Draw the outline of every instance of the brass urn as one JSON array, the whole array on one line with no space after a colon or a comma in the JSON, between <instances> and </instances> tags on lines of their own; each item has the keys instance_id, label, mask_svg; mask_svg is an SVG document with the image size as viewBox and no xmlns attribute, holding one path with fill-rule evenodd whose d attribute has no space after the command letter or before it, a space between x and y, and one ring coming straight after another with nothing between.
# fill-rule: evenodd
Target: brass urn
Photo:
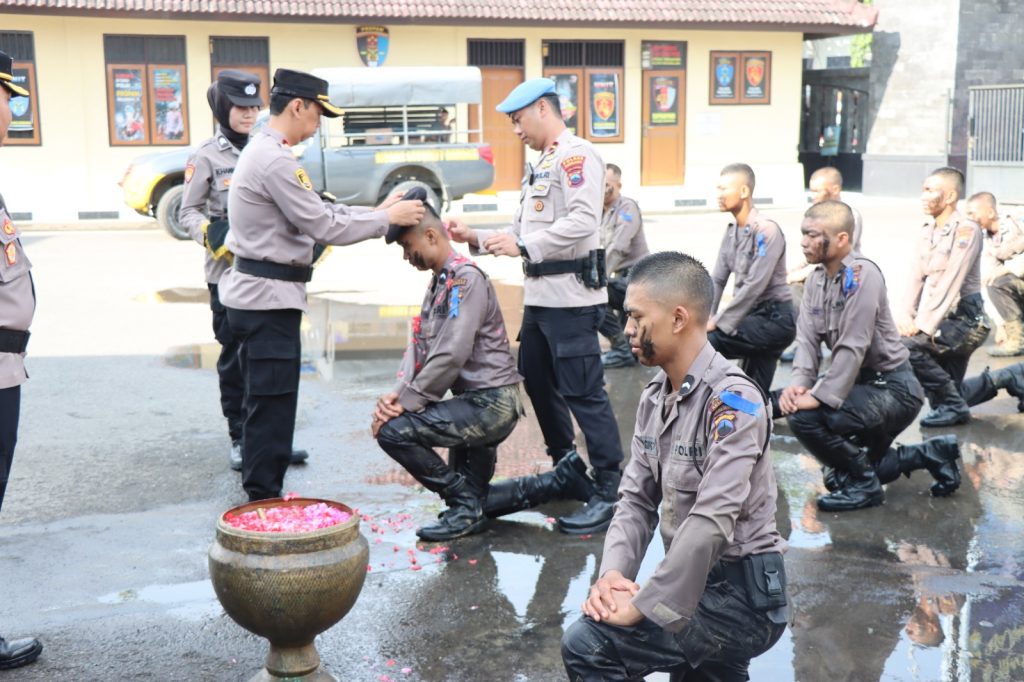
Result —
<instances>
[{"instance_id":1,"label":"brass urn","mask_svg":"<svg viewBox=\"0 0 1024 682\"><path fill-rule=\"evenodd\" d=\"M209 552L209 571L216 594L226 613L242 627L269 640L270 646L264 669L249 682L293 681L312 682L338 681L322 667L314 642L315 637L341 620L355 603L365 581L369 552L368 540L359 532L359 518L349 507L334 501L310 498L264 500L245 504L226 511L218 520L215 541ZM347 521L325 528L302 533L259 532L235 528L224 520L229 515L282 506L305 506L321 502L352 515Z\"/></svg>"}]
</instances>

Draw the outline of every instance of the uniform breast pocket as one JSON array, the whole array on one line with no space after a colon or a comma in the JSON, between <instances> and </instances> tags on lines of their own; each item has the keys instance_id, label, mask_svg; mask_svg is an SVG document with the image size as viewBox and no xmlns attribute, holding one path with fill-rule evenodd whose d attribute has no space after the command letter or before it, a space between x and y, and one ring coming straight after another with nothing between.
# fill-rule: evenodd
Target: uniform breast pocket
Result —
<instances>
[{"instance_id":1,"label":"uniform breast pocket","mask_svg":"<svg viewBox=\"0 0 1024 682\"><path fill-rule=\"evenodd\" d=\"M706 458L705 449L701 444L694 442L677 441L673 445L666 471L666 482L672 489L689 493L695 493L702 479Z\"/></svg>"},{"instance_id":2,"label":"uniform breast pocket","mask_svg":"<svg viewBox=\"0 0 1024 682\"><path fill-rule=\"evenodd\" d=\"M0 282L7 283L13 281L27 273L31 268L31 263L26 256L19 239L21 235L20 231L10 220L7 216L2 216L3 223L0 232L0 248L2 252L0 256Z\"/></svg>"},{"instance_id":3,"label":"uniform breast pocket","mask_svg":"<svg viewBox=\"0 0 1024 682\"><path fill-rule=\"evenodd\" d=\"M551 223L554 219L554 207L551 198L551 188L548 183L535 185L528 190L526 194L526 199L523 212L525 218L532 223Z\"/></svg>"}]
</instances>

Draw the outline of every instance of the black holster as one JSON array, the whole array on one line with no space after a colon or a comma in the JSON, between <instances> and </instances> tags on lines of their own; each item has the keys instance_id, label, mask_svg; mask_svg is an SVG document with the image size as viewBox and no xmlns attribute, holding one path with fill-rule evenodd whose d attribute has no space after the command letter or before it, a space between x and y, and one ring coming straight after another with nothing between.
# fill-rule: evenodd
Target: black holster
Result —
<instances>
[{"instance_id":1,"label":"black holster","mask_svg":"<svg viewBox=\"0 0 1024 682\"><path fill-rule=\"evenodd\" d=\"M572 260L556 261L547 261L536 263L523 260L523 273L528 277L538 277L562 274L574 274L587 288L598 289L607 286L607 274L605 268L605 254L604 249L596 249L590 251L586 257Z\"/></svg>"}]
</instances>

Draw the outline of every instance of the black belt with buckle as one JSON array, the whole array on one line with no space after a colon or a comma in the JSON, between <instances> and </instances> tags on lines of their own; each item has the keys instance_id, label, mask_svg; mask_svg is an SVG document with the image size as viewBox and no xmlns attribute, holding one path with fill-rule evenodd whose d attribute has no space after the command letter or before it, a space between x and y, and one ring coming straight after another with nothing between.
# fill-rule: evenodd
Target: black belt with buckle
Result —
<instances>
[{"instance_id":1,"label":"black belt with buckle","mask_svg":"<svg viewBox=\"0 0 1024 682\"><path fill-rule=\"evenodd\" d=\"M22 353L26 351L30 335L30 332L26 331L0 328L0 352L11 353Z\"/></svg>"},{"instance_id":2,"label":"black belt with buckle","mask_svg":"<svg viewBox=\"0 0 1024 682\"><path fill-rule=\"evenodd\" d=\"M269 261L260 261L241 257L236 255L234 261L234 268L241 273L259 277L302 283L306 283L312 280L313 267L308 266L294 266L276 263Z\"/></svg>"}]
</instances>

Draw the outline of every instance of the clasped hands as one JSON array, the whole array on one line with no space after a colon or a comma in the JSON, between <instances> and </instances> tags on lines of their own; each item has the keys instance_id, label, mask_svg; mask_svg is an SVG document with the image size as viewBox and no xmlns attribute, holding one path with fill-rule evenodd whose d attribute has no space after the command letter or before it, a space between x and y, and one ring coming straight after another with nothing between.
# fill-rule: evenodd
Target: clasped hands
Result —
<instances>
[{"instance_id":1,"label":"clasped hands","mask_svg":"<svg viewBox=\"0 0 1024 682\"><path fill-rule=\"evenodd\" d=\"M610 625L627 627L635 625L645 617L630 601L640 591L640 585L626 578L618 570L609 570L590 589L589 597L584 601L582 608L584 614L596 622L604 622Z\"/></svg>"},{"instance_id":2,"label":"clasped hands","mask_svg":"<svg viewBox=\"0 0 1024 682\"><path fill-rule=\"evenodd\" d=\"M782 391L779 397L779 405L783 415L789 415L801 410L812 410L820 407L820 403L810 392L808 388L801 386L789 386Z\"/></svg>"},{"instance_id":3,"label":"clasped hands","mask_svg":"<svg viewBox=\"0 0 1024 682\"><path fill-rule=\"evenodd\" d=\"M373 438L377 438L380 430L388 421L404 413L405 409L398 401L399 396L397 392L390 392L380 397L377 402L374 411L371 426L371 430Z\"/></svg>"},{"instance_id":4,"label":"clasped hands","mask_svg":"<svg viewBox=\"0 0 1024 682\"><path fill-rule=\"evenodd\" d=\"M489 237L481 244L477 237L476 231L457 218L451 218L446 225L450 238L457 243L468 243L473 246L480 248L493 255L501 255L513 257L521 256L517 243L518 239L515 235L508 233L497 233Z\"/></svg>"}]
</instances>

